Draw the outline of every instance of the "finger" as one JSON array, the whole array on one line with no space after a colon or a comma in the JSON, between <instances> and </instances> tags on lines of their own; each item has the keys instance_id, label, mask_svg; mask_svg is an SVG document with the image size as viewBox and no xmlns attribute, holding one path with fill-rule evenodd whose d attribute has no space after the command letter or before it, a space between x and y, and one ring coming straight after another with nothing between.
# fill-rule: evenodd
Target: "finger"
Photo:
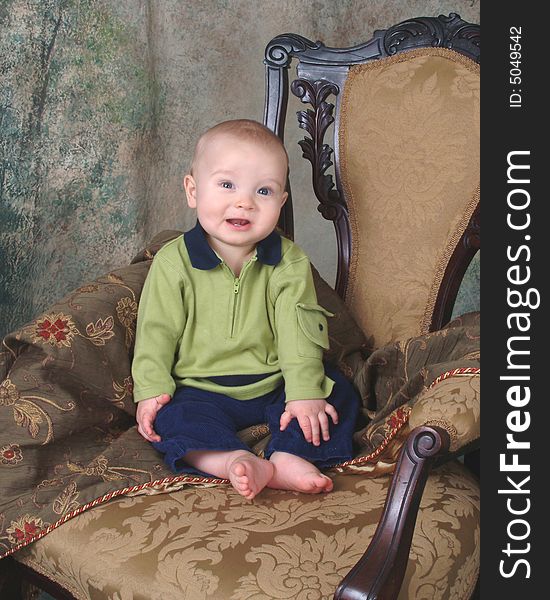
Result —
<instances>
[{"instance_id":1,"label":"finger","mask_svg":"<svg viewBox=\"0 0 550 600\"><path fill-rule=\"evenodd\" d=\"M150 438L150 437L145 431L141 425L139 425L138 428L138 433L145 439L150 442L154 441Z\"/></svg>"},{"instance_id":2,"label":"finger","mask_svg":"<svg viewBox=\"0 0 550 600\"><path fill-rule=\"evenodd\" d=\"M280 420L280 430L282 431L286 429L286 428L290 423L292 419L292 415L287 411L285 410L282 414Z\"/></svg>"},{"instance_id":3,"label":"finger","mask_svg":"<svg viewBox=\"0 0 550 600\"><path fill-rule=\"evenodd\" d=\"M143 430L146 436L149 441L154 441L156 442L161 440L160 436L154 431L153 426L153 418L149 416L145 416L143 423Z\"/></svg>"},{"instance_id":4,"label":"finger","mask_svg":"<svg viewBox=\"0 0 550 600\"><path fill-rule=\"evenodd\" d=\"M171 399L171 397L167 394L163 394L159 396L156 398L158 406L163 406L167 404Z\"/></svg>"},{"instance_id":5,"label":"finger","mask_svg":"<svg viewBox=\"0 0 550 600\"><path fill-rule=\"evenodd\" d=\"M337 424L339 419L338 414L334 406L328 403L327 403L325 407L325 412L330 415L334 424Z\"/></svg>"},{"instance_id":6,"label":"finger","mask_svg":"<svg viewBox=\"0 0 550 600\"><path fill-rule=\"evenodd\" d=\"M310 419L305 416L298 418L298 421L303 433L306 440L306 441L311 442L312 440L312 433Z\"/></svg>"},{"instance_id":7,"label":"finger","mask_svg":"<svg viewBox=\"0 0 550 600\"><path fill-rule=\"evenodd\" d=\"M155 432L153 428L150 428L148 434L151 440L152 441L156 442L160 442L161 441L161 437Z\"/></svg>"},{"instance_id":8,"label":"finger","mask_svg":"<svg viewBox=\"0 0 550 600\"><path fill-rule=\"evenodd\" d=\"M329 428L329 421L327 415L323 412L319 414L319 425L320 423L322 437L324 441L328 441L330 439Z\"/></svg>"},{"instance_id":9,"label":"finger","mask_svg":"<svg viewBox=\"0 0 550 600\"><path fill-rule=\"evenodd\" d=\"M319 419L317 415L311 415L309 418L311 426L312 432L312 443L316 446L320 446L320 436Z\"/></svg>"},{"instance_id":10,"label":"finger","mask_svg":"<svg viewBox=\"0 0 550 600\"><path fill-rule=\"evenodd\" d=\"M150 436L151 441L155 442L159 442L161 441L161 437L153 430Z\"/></svg>"}]
</instances>

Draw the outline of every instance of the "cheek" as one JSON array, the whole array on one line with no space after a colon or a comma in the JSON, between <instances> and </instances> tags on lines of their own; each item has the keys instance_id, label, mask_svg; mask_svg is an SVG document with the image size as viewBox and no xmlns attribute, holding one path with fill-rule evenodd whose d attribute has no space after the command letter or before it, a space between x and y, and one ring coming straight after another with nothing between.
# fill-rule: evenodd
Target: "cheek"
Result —
<instances>
[{"instance_id":1,"label":"cheek","mask_svg":"<svg viewBox=\"0 0 550 600\"><path fill-rule=\"evenodd\" d=\"M203 225L208 225L218 223L223 217L225 213L225 210L221 204L209 201L205 202L197 202L197 216Z\"/></svg>"},{"instance_id":2,"label":"cheek","mask_svg":"<svg viewBox=\"0 0 550 600\"><path fill-rule=\"evenodd\" d=\"M274 223L276 224L279 218L280 214L281 205L275 202L268 207L264 212L264 217L267 222L272 224Z\"/></svg>"},{"instance_id":3,"label":"cheek","mask_svg":"<svg viewBox=\"0 0 550 600\"><path fill-rule=\"evenodd\" d=\"M213 213L211 209L208 205L201 205L199 202L197 205L197 215L205 220L213 215Z\"/></svg>"}]
</instances>

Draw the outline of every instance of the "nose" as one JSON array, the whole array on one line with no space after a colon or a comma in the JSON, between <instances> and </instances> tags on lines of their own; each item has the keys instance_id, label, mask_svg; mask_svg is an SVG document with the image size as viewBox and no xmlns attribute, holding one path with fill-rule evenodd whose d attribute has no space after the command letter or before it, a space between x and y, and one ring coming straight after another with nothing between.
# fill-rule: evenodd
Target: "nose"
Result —
<instances>
[{"instance_id":1,"label":"nose","mask_svg":"<svg viewBox=\"0 0 550 600\"><path fill-rule=\"evenodd\" d=\"M247 210L252 210L255 206L255 202L253 196L247 192L240 192L235 200L235 207Z\"/></svg>"}]
</instances>

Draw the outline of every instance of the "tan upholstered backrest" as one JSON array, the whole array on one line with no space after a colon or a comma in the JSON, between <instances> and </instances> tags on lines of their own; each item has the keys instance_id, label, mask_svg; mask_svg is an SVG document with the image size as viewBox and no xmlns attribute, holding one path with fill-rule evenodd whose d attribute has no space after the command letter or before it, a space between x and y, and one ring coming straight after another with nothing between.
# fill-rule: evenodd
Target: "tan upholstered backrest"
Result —
<instances>
[{"instance_id":1,"label":"tan upholstered backrest","mask_svg":"<svg viewBox=\"0 0 550 600\"><path fill-rule=\"evenodd\" d=\"M340 117L340 180L348 202L353 241L349 284L346 301L365 332L374 337L376 347L391 340L404 339L428 331L437 294L449 259L467 225L479 198L479 65L457 52L440 48L428 48L405 52L390 58L351 67L344 89Z\"/></svg>"}]
</instances>

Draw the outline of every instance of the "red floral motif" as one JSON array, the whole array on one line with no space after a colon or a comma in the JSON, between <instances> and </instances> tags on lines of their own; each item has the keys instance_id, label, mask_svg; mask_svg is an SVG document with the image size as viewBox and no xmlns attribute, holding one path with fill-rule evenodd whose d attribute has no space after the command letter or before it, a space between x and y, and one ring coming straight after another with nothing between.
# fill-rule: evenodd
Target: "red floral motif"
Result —
<instances>
[{"instance_id":1,"label":"red floral motif","mask_svg":"<svg viewBox=\"0 0 550 600\"><path fill-rule=\"evenodd\" d=\"M21 543L27 541L29 541L43 530L45 526L41 518L27 514L17 521L12 521L11 526L6 530L14 543Z\"/></svg>"},{"instance_id":2,"label":"red floral motif","mask_svg":"<svg viewBox=\"0 0 550 600\"><path fill-rule=\"evenodd\" d=\"M35 337L35 341L43 341L49 343L54 346L61 347L70 347L71 341L78 332L70 316L61 313L54 315L46 315L43 319L36 322Z\"/></svg>"},{"instance_id":3,"label":"red floral motif","mask_svg":"<svg viewBox=\"0 0 550 600\"><path fill-rule=\"evenodd\" d=\"M15 444L10 444L12 445L5 446L0 449L0 456L2 464L16 464L22 460L22 453L19 445Z\"/></svg>"}]
</instances>

